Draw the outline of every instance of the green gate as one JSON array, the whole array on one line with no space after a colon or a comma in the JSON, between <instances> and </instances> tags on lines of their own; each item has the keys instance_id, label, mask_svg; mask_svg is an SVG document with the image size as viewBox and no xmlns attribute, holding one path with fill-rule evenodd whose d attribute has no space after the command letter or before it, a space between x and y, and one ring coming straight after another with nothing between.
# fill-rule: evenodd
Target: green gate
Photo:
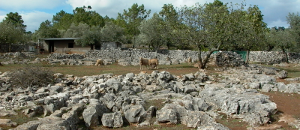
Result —
<instances>
[{"instance_id":1,"label":"green gate","mask_svg":"<svg viewBox=\"0 0 300 130\"><path fill-rule=\"evenodd\" d=\"M233 51L231 52L235 52L241 56L244 61L246 61L247 55L247 51ZM213 54L214 54L220 51L214 51Z\"/></svg>"}]
</instances>

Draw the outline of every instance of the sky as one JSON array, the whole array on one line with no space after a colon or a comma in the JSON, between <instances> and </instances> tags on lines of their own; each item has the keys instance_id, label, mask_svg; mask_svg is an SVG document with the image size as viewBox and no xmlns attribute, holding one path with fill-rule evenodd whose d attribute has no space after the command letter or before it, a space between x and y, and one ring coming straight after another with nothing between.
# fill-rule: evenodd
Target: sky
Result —
<instances>
[{"instance_id":1,"label":"sky","mask_svg":"<svg viewBox=\"0 0 300 130\"><path fill-rule=\"evenodd\" d=\"M132 6L135 2L139 5L144 5L146 10L151 10L151 13L158 12L160 11L164 4L172 4L174 7L191 6L197 3L203 4L207 3L211 3L215 0L0 0L0 23L5 18L7 14L11 12L15 13L16 12L21 15L25 25L27 25L26 30L33 32L38 29L41 23L47 20L52 20L53 15L63 10L68 13L72 13L76 7L91 6L93 11L95 11L104 17L106 15L111 18L116 18L119 13L123 13L124 9L126 10ZM268 27L290 27L286 20L286 16L290 13L298 13L300 8L300 0L219 0L225 3L239 3L245 2L247 6L257 5L261 11L264 16L263 21L267 23Z\"/></svg>"}]
</instances>

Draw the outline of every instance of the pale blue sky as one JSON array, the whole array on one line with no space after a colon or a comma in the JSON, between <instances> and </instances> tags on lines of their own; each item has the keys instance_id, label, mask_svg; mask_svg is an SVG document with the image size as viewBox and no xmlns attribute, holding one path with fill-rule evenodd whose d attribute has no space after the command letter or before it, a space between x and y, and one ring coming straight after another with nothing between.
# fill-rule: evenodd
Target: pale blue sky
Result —
<instances>
[{"instance_id":1,"label":"pale blue sky","mask_svg":"<svg viewBox=\"0 0 300 130\"><path fill-rule=\"evenodd\" d=\"M137 3L139 5L144 4L145 8L149 10L150 9L152 13L160 11L162 6L169 3L174 5L176 7L180 7L184 5L191 6L198 2L202 4L209 2L213 2L215 0L0 0L0 21L2 21L6 15L10 12L18 12L22 17L25 23L23 24L27 25L27 31L31 31L33 32L38 29L40 23L46 20L52 20L53 15L54 15L62 10L72 14L72 10L77 7L88 6L88 5L92 6L92 10L96 11L102 16L106 15L115 19L118 13L122 13L124 9L130 8L132 4ZM286 17L289 12L294 13L299 12L300 0L246 0L246 5L258 5L264 16L264 20L268 25L268 27L280 26L289 27L286 21ZM224 3L241 3L245 0L220 0Z\"/></svg>"}]
</instances>

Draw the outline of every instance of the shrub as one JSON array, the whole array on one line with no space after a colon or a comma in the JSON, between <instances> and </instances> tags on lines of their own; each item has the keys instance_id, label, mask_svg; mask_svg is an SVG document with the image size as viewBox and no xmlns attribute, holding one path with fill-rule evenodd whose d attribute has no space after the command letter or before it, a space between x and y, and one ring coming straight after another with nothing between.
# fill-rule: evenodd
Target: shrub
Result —
<instances>
[{"instance_id":1,"label":"shrub","mask_svg":"<svg viewBox=\"0 0 300 130\"><path fill-rule=\"evenodd\" d=\"M30 65L26 66L10 73L9 77L11 77L9 81L15 87L20 87L25 88L35 86L39 86L39 87L47 85L50 83L52 83L54 80L54 72L51 71L45 68L44 68L37 66L28 66Z\"/></svg>"}]
</instances>

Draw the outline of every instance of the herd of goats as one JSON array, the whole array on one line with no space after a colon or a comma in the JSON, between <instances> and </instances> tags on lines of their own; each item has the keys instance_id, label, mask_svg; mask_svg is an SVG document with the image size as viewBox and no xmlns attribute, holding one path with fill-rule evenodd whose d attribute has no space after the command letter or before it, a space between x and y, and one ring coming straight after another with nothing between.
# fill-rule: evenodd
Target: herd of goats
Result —
<instances>
[{"instance_id":1,"label":"herd of goats","mask_svg":"<svg viewBox=\"0 0 300 130\"><path fill-rule=\"evenodd\" d=\"M153 59L144 58L140 57L139 66L140 64L140 70L143 70L143 66L146 66L144 67L149 68L149 66L153 69L158 69L158 65L159 63L158 59L155 58ZM103 65L104 63L102 62L105 62L101 59L98 59L95 64L95 66ZM191 62L191 58L190 58L187 60Z\"/></svg>"}]
</instances>

